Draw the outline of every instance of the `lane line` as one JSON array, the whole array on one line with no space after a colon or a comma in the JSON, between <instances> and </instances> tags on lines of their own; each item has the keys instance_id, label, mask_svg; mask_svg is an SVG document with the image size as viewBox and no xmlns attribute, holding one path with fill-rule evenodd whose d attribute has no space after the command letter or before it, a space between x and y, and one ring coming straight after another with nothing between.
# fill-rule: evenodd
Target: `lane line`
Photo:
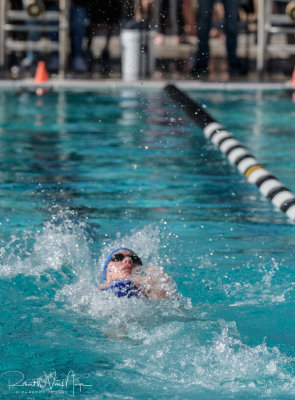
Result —
<instances>
[{"instance_id":1,"label":"lane line","mask_svg":"<svg viewBox=\"0 0 295 400\"><path fill-rule=\"evenodd\" d=\"M220 151L226 155L230 163L236 166L240 173L243 174L248 181L255 184L263 195L269 199L275 206L286 214L291 220L295 221L295 195L287 188L269 171L250 154L249 150L217 121L195 102L185 93L172 84L168 84L164 89L173 101L185 111L195 122L203 130L204 136L220 149Z\"/></svg>"}]
</instances>

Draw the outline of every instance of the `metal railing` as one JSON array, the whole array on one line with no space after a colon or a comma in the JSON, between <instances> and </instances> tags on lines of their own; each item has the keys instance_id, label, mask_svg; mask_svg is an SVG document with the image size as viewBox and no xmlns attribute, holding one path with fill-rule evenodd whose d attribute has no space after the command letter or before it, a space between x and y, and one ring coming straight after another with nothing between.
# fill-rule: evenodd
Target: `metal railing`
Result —
<instances>
[{"instance_id":1,"label":"metal railing","mask_svg":"<svg viewBox=\"0 0 295 400\"><path fill-rule=\"evenodd\" d=\"M257 56L257 71L261 76L264 71L267 58L281 55L285 57L291 54L295 54L295 44L287 43L286 35L291 34L295 34L295 21L290 18L287 14L274 14L273 12L274 0L258 0L258 33ZM279 34L283 35L285 39L284 41L273 41L270 39ZM283 0L286 4L291 2L289 0Z\"/></svg>"},{"instance_id":2,"label":"metal railing","mask_svg":"<svg viewBox=\"0 0 295 400\"><path fill-rule=\"evenodd\" d=\"M59 11L44 11L38 16L30 16L27 10L13 10L9 9L9 0L0 0L0 68L5 69L9 52L20 51L30 51L47 52L57 51L59 56L58 59L58 74L62 79L65 75L68 49L69 13L70 2L67 0L59 0ZM45 33L54 32L58 33L58 41L54 41L44 37L41 35L39 40L22 40L14 39L10 34L16 32L23 32L27 33L30 31Z\"/></svg>"}]
</instances>

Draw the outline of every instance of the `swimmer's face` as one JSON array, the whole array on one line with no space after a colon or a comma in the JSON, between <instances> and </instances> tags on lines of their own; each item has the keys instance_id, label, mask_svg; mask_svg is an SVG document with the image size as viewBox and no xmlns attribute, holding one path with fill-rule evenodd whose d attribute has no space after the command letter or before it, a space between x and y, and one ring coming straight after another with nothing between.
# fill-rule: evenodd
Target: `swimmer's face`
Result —
<instances>
[{"instance_id":1,"label":"swimmer's face","mask_svg":"<svg viewBox=\"0 0 295 400\"><path fill-rule=\"evenodd\" d=\"M134 268L142 264L140 259L134 252L127 250L118 250L112 257L108 264L106 278L107 282L115 280L122 280L127 278L131 273Z\"/></svg>"}]
</instances>

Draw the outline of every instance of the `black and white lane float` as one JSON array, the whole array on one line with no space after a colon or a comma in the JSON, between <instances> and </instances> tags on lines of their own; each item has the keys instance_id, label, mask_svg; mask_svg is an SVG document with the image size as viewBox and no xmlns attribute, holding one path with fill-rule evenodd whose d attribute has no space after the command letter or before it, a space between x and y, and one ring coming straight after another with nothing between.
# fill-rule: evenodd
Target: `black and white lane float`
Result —
<instances>
[{"instance_id":1,"label":"black and white lane float","mask_svg":"<svg viewBox=\"0 0 295 400\"><path fill-rule=\"evenodd\" d=\"M237 139L218 122L214 119L201 107L183 92L173 85L170 84L165 87L165 90L174 102L182 108L200 127L203 131L204 135L227 156L231 164L235 165L238 169L246 178L249 182L257 185L262 194L272 201L274 205L285 213L291 220L295 221L295 195L286 187L250 153Z\"/></svg>"}]
</instances>

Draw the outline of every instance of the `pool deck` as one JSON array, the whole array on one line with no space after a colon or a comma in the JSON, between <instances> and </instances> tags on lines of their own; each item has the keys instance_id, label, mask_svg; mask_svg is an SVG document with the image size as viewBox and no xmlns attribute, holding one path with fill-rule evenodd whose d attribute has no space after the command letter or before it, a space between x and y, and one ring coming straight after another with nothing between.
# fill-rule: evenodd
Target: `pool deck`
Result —
<instances>
[{"instance_id":1,"label":"pool deck","mask_svg":"<svg viewBox=\"0 0 295 400\"><path fill-rule=\"evenodd\" d=\"M72 91L96 91L100 89L107 89L111 90L136 88L141 89L162 89L168 84L172 83L180 88L187 90L274 90L281 90L283 89L292 90L292 85L291 81L277 82L254 82L248 81L230 82L220 82L190 81L178 79L156 80L142 80L129 82L125 82L119 79L96 80L86 79L65 79L53 78L44 84L36 84L33 79L7 80L0 80L0 91L7 91L13 90L18 91L33 91L40 87L56 92L69 90Z\"/></svg>"},{"instance_id":2,"label":"pool deck","mask_svg":"<svg viewBox=\"0 0 295 400\"><path fill-rule=\"evenodd\" d=\"M190 72L196 49L196 38L190 35L187 43L177 45L172 37L166 36L163 44L154 46L155 66L155 71L150 79L140 80L131 82L122 80L120 67L121 49L119 36L113 36L110 46L112 74L108 76L101 74L98 65L92 73L75 73L68 71L64 80L55 74L51 74L50 80L42 85L38 84L38 87L43 86L53 91L70 90L79 90L95 91L101 88L115 89L135 87L140 88L162 88L168 83L173 83L183 89L226 90L253 90L258 89L272 90L291 89L295 87L292 83L292 60L283 52L279 54L275 60L270 60L271 66L261 77L256 70L256 61L257 47L255 39L255 33L248 35L240 34L238 42L238 55L247 66L247 74L235 77L230 77L227 71L225 41L224 37L210 38L210 45L211 53L209 67L209 76L205 79L196 79L191 76ZM7 71L0 77L8 79L0 79L0 90L34 90L36 86L33 77L29 74L21 73L11 80L11 74ZM92 52L95 57L99 57L104 45L104 37L96 36L93 41ZM283 42L284 37L277 38Z\"/></svg>"}]
</instances>

